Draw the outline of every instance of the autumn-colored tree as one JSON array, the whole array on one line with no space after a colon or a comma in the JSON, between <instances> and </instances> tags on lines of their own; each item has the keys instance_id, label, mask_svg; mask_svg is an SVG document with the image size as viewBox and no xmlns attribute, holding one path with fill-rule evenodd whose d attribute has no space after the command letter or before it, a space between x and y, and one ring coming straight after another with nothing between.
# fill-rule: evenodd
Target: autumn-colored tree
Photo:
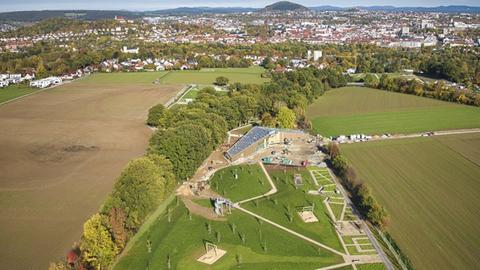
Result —
<instances>
[{"instance_id":1,"label":"autumn-colored tree","mask_svg":"<svg viewBox=\"0 0 480 270\"><path fill-rule=\"evenodd\" d=\"M282 128L294 128L295 126L296 120L296 116L294 112L295 111L293 111L287 107L281 107L277 116L278 125Z\"/></svg>"},{"instance_id":2,"label":"autumn-colored tree","mask_svg":"<svg viewBox=\"0 0 480 270\"><path fill-rule=\"evenodd\" d=\"M45 77L47 72L47 71L44 65L42 60L40 60L37 66L36 71L36 76L40 78Z\"/></svg>"},{"instance_id":3,"label":"autumn-colored tree","mask_svg":"<svg viewBox=\"0 0 480 270\"><path fill-rule=\"evenodd\" d=\"M122 208L113 208L110 210L109 217L109 221L111 228L112 235L115 243L117 247L122 251L125 246L127 240L128 234L128 233L125 227L126 217L126 215Z\"/></svg>"},{"instance_id":4,"label":"autumn-colored tree","mask_svg":"<svg viewBox=\"0 0 480 270\"><path fill-rule=\"evenodd\" d=\"M333 160L337 155L341 154L337 143L335 142L330 142L327 147L328 153Z\"/></svg>"},{"instance_id":5,"label":"autumn-colored tree","mask_svg":"<svg viewBox=\"0 0 480 270\"><path fill-rule=\"evenodd\" d=\"M107 268L113 261L118 251L117 247L116 247L107 228L104 224L104 218L99 214L94 214L84 225L82 238L80 246L81 254L84 261L96 269L100 270L103 268Z\"/></svg>"},{"instance_id":6,"label":"autumn-colored tree","mask_svg":"<svg viewBox=\"0 0 480 270\"><path fill-rule=\"evenodd\" d=\"M276 120L270 113L266 112L264 113L263 113L261 117L262 125L264 126L271 127L275 127L276 125Z\"/></svg>"}]
</instances>

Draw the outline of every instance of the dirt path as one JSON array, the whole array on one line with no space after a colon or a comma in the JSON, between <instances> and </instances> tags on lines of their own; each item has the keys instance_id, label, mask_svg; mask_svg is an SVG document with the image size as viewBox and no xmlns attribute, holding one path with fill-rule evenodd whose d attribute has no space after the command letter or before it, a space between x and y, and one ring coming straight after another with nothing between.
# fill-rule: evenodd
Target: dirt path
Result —
<instances>
[{"instance_id":1,"label":"dirt path","mask_svg":"<svg viewBox=\"0 0 480 270\"><path fill-rule=\"evenodd\" d=\"M198 215L206 219L216 221L224 221L228 220L224 217L220 217L215 214L213 210L213 206L212 208L208 208L200 205L191 200L190 198L182 197L182 200L187 208L190 212L196 215Z\"/></svg>"}]
</instances>

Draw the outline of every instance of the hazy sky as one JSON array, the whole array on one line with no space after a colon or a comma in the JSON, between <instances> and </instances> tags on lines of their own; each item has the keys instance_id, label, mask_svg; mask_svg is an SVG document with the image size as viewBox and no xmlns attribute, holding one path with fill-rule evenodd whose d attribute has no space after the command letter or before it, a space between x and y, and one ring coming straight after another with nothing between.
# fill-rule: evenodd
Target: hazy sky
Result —
<instances>
[{"instance_id":1,"label":"hazy sky","mask_svg":"<svg viewBox=\"0 0 480 270\"><path fill-rule=\"evenodd\" d=\"M233 0L229 1L213 0L180 0L176 1L168 0L0 0L0 12L19 10L65 9L110 9L116 10L120 9L137 10L149 10L170 8L182 6L190 6L235 7L262 7L277 0L264 1L266 0ZM480 6L480 0L406 0L400 1L378 0L299 0L295 2L308 6L314 6L329 5L345 7L356 6L383 5L406 6L428 6L451 5L463 5Z\"/></svg>"}]
</instances>

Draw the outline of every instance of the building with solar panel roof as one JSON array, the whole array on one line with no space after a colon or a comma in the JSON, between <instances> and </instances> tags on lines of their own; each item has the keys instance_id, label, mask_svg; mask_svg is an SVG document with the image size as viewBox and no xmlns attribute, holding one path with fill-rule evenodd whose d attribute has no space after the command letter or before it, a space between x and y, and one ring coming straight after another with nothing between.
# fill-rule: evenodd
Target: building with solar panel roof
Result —
<instances>
[{"instance_id":1,"label":"building with solar panel roof","mask_svg":"<svg viewBox=\"0 0 480 270\"><path fill-rule=\"evenodd\" d=\"M285 139L290 139L296 136L301 135L306 135L302 131L296 130L287 130L272 128L257 126L255 126L243 136L229 149L224 153L226 158L232 161L245 157L249 156L260 150L267 148L269 145L274 144L283 143Z\"/></svg>"}]
</instances>

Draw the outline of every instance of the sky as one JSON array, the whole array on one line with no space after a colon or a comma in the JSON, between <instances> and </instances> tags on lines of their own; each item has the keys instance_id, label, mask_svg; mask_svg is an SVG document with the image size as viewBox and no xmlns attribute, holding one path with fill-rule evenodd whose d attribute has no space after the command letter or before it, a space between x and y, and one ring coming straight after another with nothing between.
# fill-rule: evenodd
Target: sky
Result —
<instances>
[{"instance_id":1,"label":"sky","mask_svg":"<svg viewBox=\"0 0 480 270\"><path fill-rule=\"evenodd\" d=\"M263 7L276 1L277 0L264 1L266 0L233 0L229 1L215 0L179 0L175 1L169 0L0 0L0 12L24 10L43 10L48 9L52 10L59 9L96 9L117 10L121 9L134 10L154 10L171 8L188 6L189 7L208 6L213 7ZM423 6L427 7L445 5L461 5L480 6L480 0L404 0L400 1L382 0L298 0L294 2L310 7L315 6L329 5L343 7L381 5L408 6Z\"/></svg>"}]
</instances>

